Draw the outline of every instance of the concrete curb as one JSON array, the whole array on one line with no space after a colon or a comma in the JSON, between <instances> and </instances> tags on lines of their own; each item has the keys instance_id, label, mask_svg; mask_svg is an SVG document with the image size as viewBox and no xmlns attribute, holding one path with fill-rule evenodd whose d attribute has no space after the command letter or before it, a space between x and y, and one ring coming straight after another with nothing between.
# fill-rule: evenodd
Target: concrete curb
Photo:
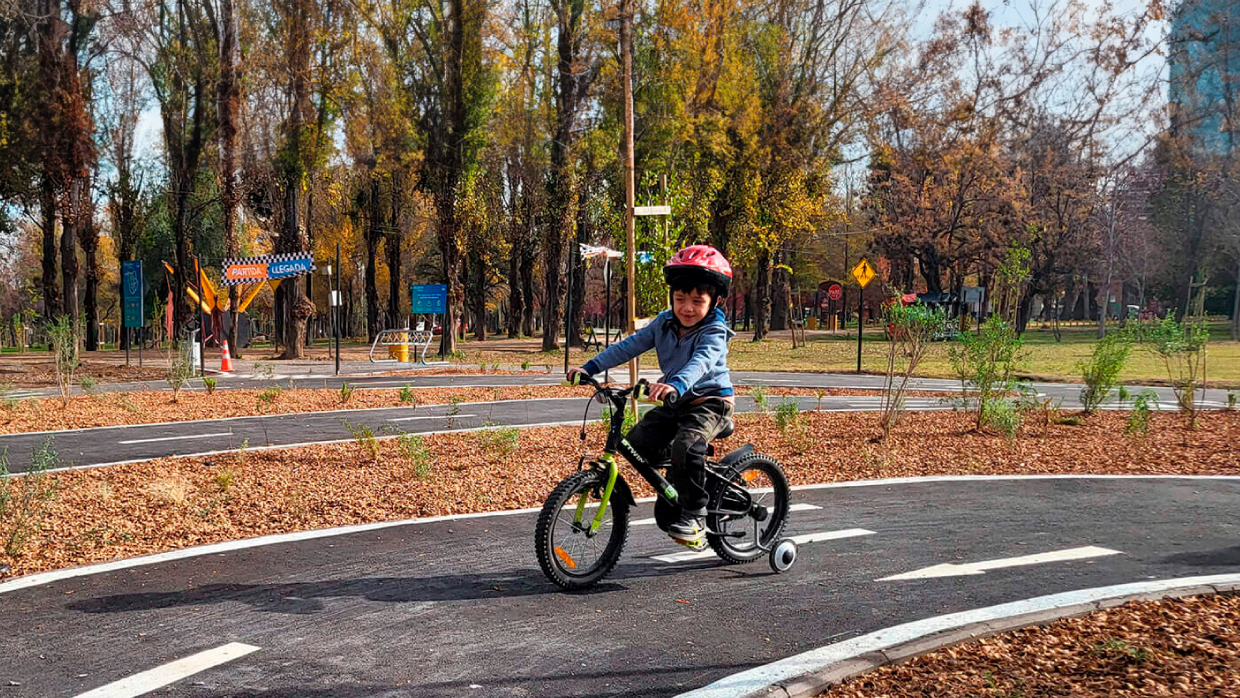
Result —
<instances>
[{"instance_id":1,"label":"concrete curb","mask_svg":"<svg viewBox=\"0 0 1240 698\"><path fill-rule=\"evenodd\" d=\"M730 676L698 689L680 694L676 698L809 698L836 684L887 664L898 663L941 648L1032 625L1040 625L1137 600L1151 600L1240 591L1240 574L1193 577L1118 585L1050 595L968 611L939 616L895 626L813 650Z\"/></svg>"}]
</instances>

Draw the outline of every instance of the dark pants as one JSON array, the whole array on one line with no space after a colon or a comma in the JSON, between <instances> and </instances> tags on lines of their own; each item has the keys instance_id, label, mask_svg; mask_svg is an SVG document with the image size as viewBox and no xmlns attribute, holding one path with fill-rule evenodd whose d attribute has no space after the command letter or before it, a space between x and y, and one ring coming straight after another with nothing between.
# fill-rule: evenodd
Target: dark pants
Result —
<instances>
[{"instance_id":1,"label":"dark pants","mask_svg":"<svg viewBox=\"0 0 1240 698\"><path fill-rule=\"evenodd\" d=\"M685 511L698 516L705 516L709 497L706 487L705 463L708 445L731 421L734 407L723 399L710 398L696 404L663 405L648 411L626 437L629 443L638 454L651 463L656 463L665 458L669 447L672 464L670 479L678 494L679 503Z\"/></svg>"}]
</instances>

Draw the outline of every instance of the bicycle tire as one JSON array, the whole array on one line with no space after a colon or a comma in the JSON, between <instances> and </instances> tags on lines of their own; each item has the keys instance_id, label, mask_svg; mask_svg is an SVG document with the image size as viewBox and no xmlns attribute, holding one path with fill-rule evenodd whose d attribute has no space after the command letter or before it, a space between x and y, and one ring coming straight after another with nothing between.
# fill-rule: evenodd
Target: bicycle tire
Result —
<instances>
[{"instance_id":1,"label":"bicycle tire","mask_svg":"<svg viewBox=\"0 0 1240 698\"><path fill-rule=\"evenodd\" d=\"M763 531L757 545L741 548L733 543L734 539L720 534L707 534L707 542L719 558L730 564L746 564L766 556L769 551L758 545L768 548L780 537L786 524L789 510L790 491L785 473L776 461L768 456L758 453L752 453L745 456L731 467L724 476L729 483L743 477L744 471L756 469L764 473L770 478L775 499L770 515L773 519L769 527ZM719 483L712 493L708 509L715 510L722 508L722 500L729 486ZM708 528L713 531L724 531L725 516L718 514L708 514Z\"/></svg>"},{"instance_id":2,"label":"bicycle tire","mask_svg":"<svg viewBox=\"0 0 1240 698\"><path fill-rule=\"evenodd\" d=\"M565 569L555 551L554 526L560 511L577 495L586 490L604 487L607 475L602 471L587 470L576 473L562 481L555 487L545 502L538 518L535 534L535 548L540 567L547 578L561 588L572 591L589 588L610 573L617 563L627 541L630 514L628 504L613 495L608 506L612 517L612 528L603 552L596 563L584 573L578 573Z\"/></svg>"}]
</instances>

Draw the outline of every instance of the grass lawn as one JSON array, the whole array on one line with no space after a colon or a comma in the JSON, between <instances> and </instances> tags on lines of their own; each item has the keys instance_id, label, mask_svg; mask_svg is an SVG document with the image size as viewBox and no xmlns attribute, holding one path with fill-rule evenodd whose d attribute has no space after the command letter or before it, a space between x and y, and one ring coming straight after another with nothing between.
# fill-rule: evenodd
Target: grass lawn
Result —
<instances>
[{"instance_id":1,"label":"grass lawn","mask_svg":"<svg viewBox=\"0 0 1240 698\"><path fill-rule=\"evenodd\" d=\"M856 368L856 333L849 334L809 333L807 345L793 350L788 332L776 333L775 338L756 343L751 341L751 334L739 333L729 345L729 365L734 370L814 372L854 372ZM1082 382L1077 363L1088 359L1096 340L1094 327L1071 327L1062 329L1062 339L1057 342L1052 331L1031 326L1024 336L1026 354L1020 375L1038 380ZM1240 342L1229 341L1227 323L1215 323L1210 326L1211 338L1207 362L1207 377L1212 387L1240 387ZM563 370L563 352L492 350L480 351L466 342L460 345L466 356L460 363L474 365L484 362L511 365L529 361L532 366L548 365L555 371ZM1132 383L1167 382L1166 371L1160 356L1138 346L1132 352L1120 379ZM867 328L863 344L863 372L878 373L885 371L889 345L880 327ZM916 373L930 377L954 378L948 352L952 343L940 342L933 346ZM596 354L574 348L570 357L572 365L580 365ZM652 355L643 359L643 367L655 367L656 363Z\"/></svg>"}]
</instances>

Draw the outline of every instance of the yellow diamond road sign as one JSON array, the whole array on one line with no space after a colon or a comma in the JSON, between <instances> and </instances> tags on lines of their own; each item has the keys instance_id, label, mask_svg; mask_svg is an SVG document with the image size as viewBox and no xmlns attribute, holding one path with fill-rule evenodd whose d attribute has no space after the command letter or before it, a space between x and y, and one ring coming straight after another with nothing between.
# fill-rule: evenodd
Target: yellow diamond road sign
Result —
<instances>
[{"instance_id":1,"label":"yellow diamond road sign","mask_svg":"<svg viewBox=\"0 0 1240 698\"><path fill-rule=\"evenodd\" d=\"M876 272L866 259L862 259L852 270L852 274L862 288L866 287L871 280L875 277Z\"/></svg>"}]
</instances>

